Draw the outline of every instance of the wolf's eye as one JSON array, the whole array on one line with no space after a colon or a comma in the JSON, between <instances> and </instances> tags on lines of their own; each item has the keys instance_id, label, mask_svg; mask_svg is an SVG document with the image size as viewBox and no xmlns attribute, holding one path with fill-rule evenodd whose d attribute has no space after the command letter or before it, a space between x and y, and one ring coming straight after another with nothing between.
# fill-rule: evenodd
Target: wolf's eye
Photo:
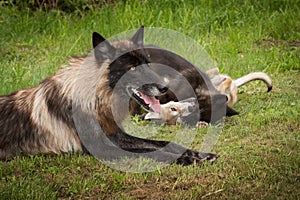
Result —
<instances>
[{"instance_id":1,"label":"wolf's eye","mask_svg":"<svg viewBox=\"0 0 300 200\"><path fill-rule=\"evenodd\" d=\"M177 109L173 107L171 107L170 110L173 111L177 111Z\"/></svg>"},{"instance_id":2,"label":"wolf's eye","mask_svg":"<svg viewBox=\"0 0 300 200\"><path fill-rule=\"evenodd\" d=\"M135 66L131 66L130 69L132 71L133 71L137 68Z\"/></svg>"}]
</instances>

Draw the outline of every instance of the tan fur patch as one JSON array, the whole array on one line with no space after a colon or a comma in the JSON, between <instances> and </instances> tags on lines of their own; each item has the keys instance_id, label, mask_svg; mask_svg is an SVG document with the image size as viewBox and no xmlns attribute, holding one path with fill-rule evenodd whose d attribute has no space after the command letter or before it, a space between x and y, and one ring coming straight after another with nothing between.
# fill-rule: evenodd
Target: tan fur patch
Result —
<instances>
[{"instance_id":1,"label":"tan fur patch","mask_svg":"<svg viewBox=\"0 0 300 200\"><path fill-rule=\"evenodd\" d=\"M36 93L34 98L32 114L31 115L32 121L43 129L42 132L38 132L37 134L41 134L48 133L46 139L47 137L47 142L42 144L44 145L40 147L40 151L43 152L50 153L48 152L58 153L61 151L65 152L76 151L80 151L82 150L80 142L78 137L75 132L71 129L62 121L58 120L49 113L47 106L45 102L44 93L44 88L40 88Z\"/></svg>"}]
</instances>

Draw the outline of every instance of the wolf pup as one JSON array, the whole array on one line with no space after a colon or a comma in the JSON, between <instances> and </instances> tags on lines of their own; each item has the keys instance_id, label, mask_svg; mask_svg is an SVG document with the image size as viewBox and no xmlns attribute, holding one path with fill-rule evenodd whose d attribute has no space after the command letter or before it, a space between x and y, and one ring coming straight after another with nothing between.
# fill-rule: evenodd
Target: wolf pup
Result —
<instances>
[{"instance_id":1,"label":"wolf pup","mask_svg":"<svg viewBox=\"0 0 300 200\"><path fill-rule=\"evenodd\" d=\"M144 119L154 121L159 124L174 125L179 124L183 124L183 118L188 116L192 114L193 111L195 111L195 105L196 105L192 97L189 99L177 102L171 101L165 104L161 104L160 107L160 112L153 112L149 111L143 118ZM196 123L196 127L200 128L204 128L208 126L209 125L208 123L203 121L200 121Z\"/></svg>"},{"instance_id":2,"label":"wolf pup","mask_svg":"<svg viewBox=\"0 0 300 200\"><path fill-rule=\"evenodd\" d=\"M182 123L182 117L185 117L189 115L196 110L196 99L194 98L191 98L177 102L171 101L165 104L161 104L160 107L160 112L149 112L145 115L144 119L154 121L160 124L173 125Z\"/></svg>"},{"instance_id":3,"label":"wolf pup","mask_svg":"<svg viewBox=\"0 0 300 200\"><path fill-rule=\"evenodd\" d=\"M105 145L108 153L104 159L114 159L126 156L139 156L143 155L161 162L174 163L189 165L195 162L199 163L205 160L213 161L219 156L215 154L197 152L168 141L158 141L140 138L129 135L118 124L125 118L127 113L120 112L116 120L113 115L112 102L117 102L120 110L128 104L125 100L131 98L147 108L152 107L155 111L159 106L155 97L164 94L167 90L161 81L161 77L148 66L153 64L149 59L143 46L143 26L130 40L118 40L110 42L106 40L98 33L93 33L92 40L94 49L91 55L70 60L69 66L60 70L53 76L47 78L36 87L17 91L7 95L0 96L0 158L5 159L16 156L21 153L28 154L74 152L76 151L90 153L88 149L83 145L74 120L74 109L83 114L78 122L88 119L93 119L100 125L102 132L97 129L87 129L86 132L90 134L101 135L107 139L110 143L99 141L99 144ZM126 73L131 79L126 79L116 93L114 90L118 82ZM147 78L147 84L143 84ZM117 149L126 150L121 152Z\"/></svg>"},{"instance_id":4,"label":"wolf pup","mask_svg":"<svg viewBox=\"0 0 300 200\"><path fill-rule=\"evenodd\" d=\"M268 92L272 90L272 81L268 75L262 72L254 72L241 77L235 80L228 76L229 75L219 74L219 70L218 68L214 68L207 71L205 72L207 73L216 89L222 93L222 94L226 94L228 98L228 102L227 102L229 106L232 106L237 102L238 98L237 94L238 92L238 87L239 87L251 81L256 80L262 80L267 85L268 91L267 89Z\"/></svg>"}]
</instances>

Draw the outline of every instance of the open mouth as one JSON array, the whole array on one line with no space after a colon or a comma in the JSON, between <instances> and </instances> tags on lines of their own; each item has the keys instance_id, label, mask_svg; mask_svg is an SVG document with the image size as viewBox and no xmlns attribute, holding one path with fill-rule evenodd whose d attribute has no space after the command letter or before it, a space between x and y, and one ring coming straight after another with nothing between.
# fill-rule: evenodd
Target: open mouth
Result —
<instances>
[{"instance_id":1,"label":"open mouth","mask_svg":"<svg viewBox=\"0 0 300 200\"><path fill-rule=\"evenodd\" d=\"M137 89L131 88L132 93L133 91L133 96L134 98L145 110L159 113L160 111L160 104L159 100L158 100L153 96L152 96L145 94Z\"/></svg>"}]
</instances>

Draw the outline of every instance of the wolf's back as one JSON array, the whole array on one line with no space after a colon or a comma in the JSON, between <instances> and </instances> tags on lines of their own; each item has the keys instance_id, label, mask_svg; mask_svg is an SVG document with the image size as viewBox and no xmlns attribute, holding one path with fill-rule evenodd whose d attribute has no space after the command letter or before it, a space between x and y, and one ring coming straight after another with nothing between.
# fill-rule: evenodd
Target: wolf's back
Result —
<instances>
[{"instance_id":1,"label":"wolf's back","mask_svg":"<svg viewBox=\"0 0 300 200\"><path fill-rule=\"evenodd\" d=\"M54 76L44 80L38 87L22 90L6 95L0 96L0 159L4 159L18 155L21 151L28 154L45 153L55 153L81 150L81 145L75 130L71 115L70 106L71 101L65 99L65 98L61 91L61 86L56 79L58 78Z\"/></svg>"}]
</instances>

